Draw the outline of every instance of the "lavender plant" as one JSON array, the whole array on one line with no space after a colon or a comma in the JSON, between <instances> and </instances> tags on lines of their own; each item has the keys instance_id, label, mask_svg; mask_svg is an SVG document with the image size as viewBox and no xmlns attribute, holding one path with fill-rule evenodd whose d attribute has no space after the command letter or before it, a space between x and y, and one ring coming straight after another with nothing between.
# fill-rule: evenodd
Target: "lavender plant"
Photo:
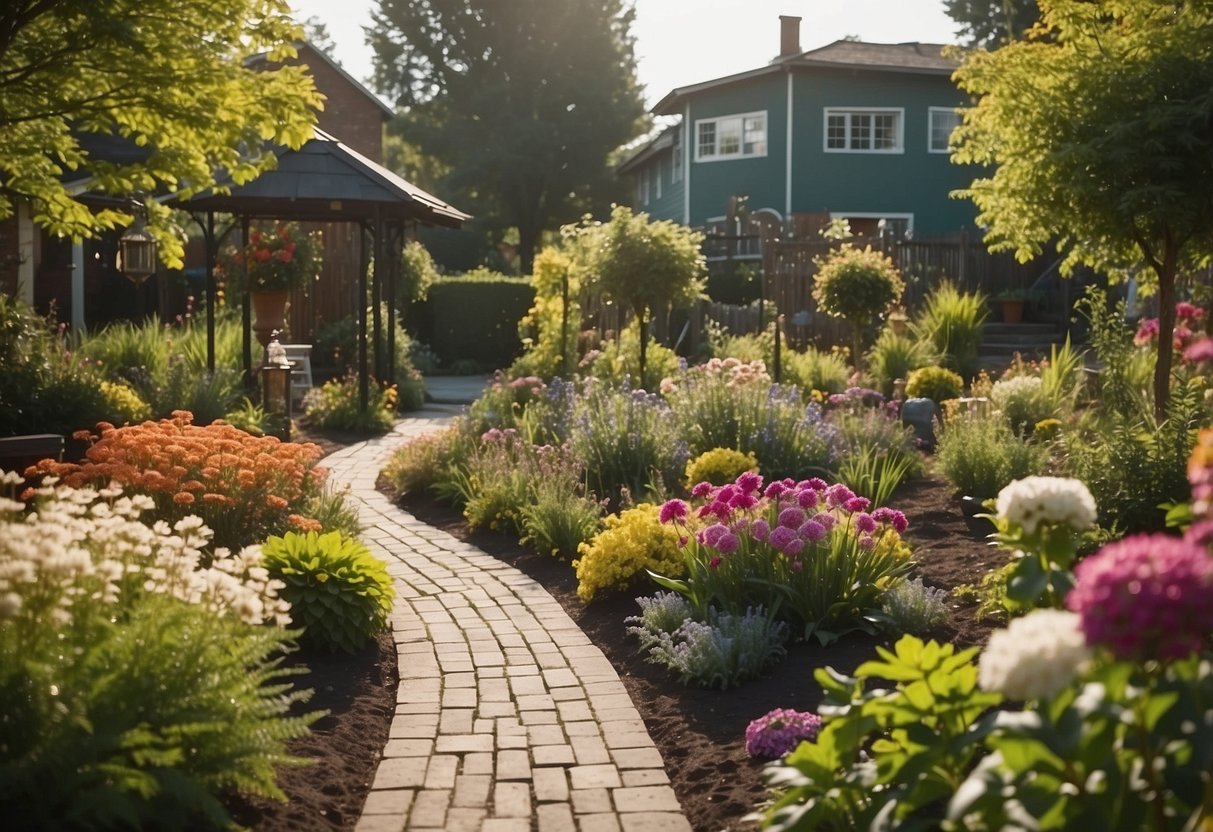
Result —
<instances>
[{"instance_id":1,"label":"lavender plant","mask_svg":"<svg viewBox=\"0 0 1213 832\"><path fill-rule=\"evenodd\" d=\"M925 585L920 577L895 583L883 597L882 610L889 620L888 629L898 633L922 634L934 629L946 622L950 613L948 602L951 596L947 591Z\"/></svg>"},{"instance_id":2,"label":"lavender plant","mask_svg":"<svg viewBox=\"0 0 1213 832\"><path fill-rule=\"evenodd\" d=\"M781 622L774 621L759 608L746 609L744 614L736 615L709 610L705 622L687 618L674 632L653 633L646 627L630 627L628 632L639 637L648 654L647 661L665 666L677 674L683 683L725 689L757 676L786 653L783 644L787 636L787 626Z\"/></svg>"}]
</instances>

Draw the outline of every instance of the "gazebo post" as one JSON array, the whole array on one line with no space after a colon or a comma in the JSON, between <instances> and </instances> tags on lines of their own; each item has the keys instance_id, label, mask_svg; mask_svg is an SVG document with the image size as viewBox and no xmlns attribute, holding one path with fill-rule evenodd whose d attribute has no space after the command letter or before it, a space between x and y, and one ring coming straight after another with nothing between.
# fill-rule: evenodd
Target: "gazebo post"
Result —
<instances>
[{"instance_id":1,"label":"gazebo post","mask_svg":"<svg viewBox=\"0 0 1213 832\"><path fill-rule=\"evenodd\" d=\"M252 322L251 303L251 293L246 279L242 302L242 350L243 384L246 391L252 390L253 385L251 339L250 334ZM241 246L246 247L249 238L250 220L248 213L242 213L241 218Z\"/></svg>"},{"instance_id":2,"label":"gazebo post","mask_svg":"<svg viewBox=\"0 0 1213 832\"><path fill-rule=\"evenodd\" d=\"M209 373L213 374L215 370L215 316L214 309L216 301L217 289L216 281L214 272L217 258L217 242L215 238L215 223L213 210L207 210L206 215L206 222L203 227L204 231L206 270L206 280L205 285L207 321L207 369Z\"/></svg>"},{"instance_id":3,"label":"gazebo post","mask_svg":"<svg viewBox=\"0 0 1213 832\"><path fill-rule=\"evenodd\" d=\"M389 235L386 248L392 253L386 256L386 275L387 279L386 294L388 313L387 348L387 370L386 379L387 383L392 384L396 382L396 341L395 337L396 321L396 286L398 278L399 259L398 254L402 246L396 243L394 236ZM392 226L394 231L399 226Z\"/></svg>"},{"instance_id":4,"label":"gazebo post","mask_svg":"<svg viewBox=\"0 0 1213 832\"><path fill-rule=\"evenodd\" d=\"M360 250L357 308L359 407L360 413L366 414L368 403L367 327L366 299L367 295L367 273L369 265L366 241L367 230L364 224L360 224L359 246Z\"/></svg>"},{"instance_id":5,"label":"gazebo post","mask_svg":"<svg viewBox=\"0 0 1213 832\"><path fill-rule=\"evenodd\" d=\"M376 205L374 216L375 227L374 236L374 265L372 291L372 311L374 363L374 377L380 384L385 383L381 351L383 328L383 318L381 306L384 294L383 279L386 270L383 258L386 247L383 240L384 228L382 209Z\"/></svg>"}]
</instances>

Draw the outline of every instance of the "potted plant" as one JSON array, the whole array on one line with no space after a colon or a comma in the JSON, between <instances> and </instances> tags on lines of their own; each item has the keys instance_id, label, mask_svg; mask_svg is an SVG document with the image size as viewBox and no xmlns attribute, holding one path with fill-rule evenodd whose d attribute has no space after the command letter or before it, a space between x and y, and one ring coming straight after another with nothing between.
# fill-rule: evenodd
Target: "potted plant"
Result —
<instances>
[{"instance_id":1,"label":"potted plant","mask_svg":"<svg viewBox=\"0 0 1213 832\"><path fill-rule=\"evenodd\" d=\"M1007 323L1018 323L1022 321L1024 316L1024 311L1029 295L1028 291L1022 288L1009 288L1001 292L994 298L1001 308L1002 322Z\"/></svg>"},{"instance_id":2,"label":"potted plant","mask_svg":"<svg viewBox=\"0 0 1213 832\"><path fill-rule=\"evenodd\" d=\"M263 347L267 346L274 333L284 328L285 310L291 291L303 287L316 278L320 264L318 252L318 234L304 231L295 223L276 222L270 231L252 230L246 245L229 253L230 268L237 275L242 286L249 292L254 314L253 330Z\"/></svg>"}]
</instances>

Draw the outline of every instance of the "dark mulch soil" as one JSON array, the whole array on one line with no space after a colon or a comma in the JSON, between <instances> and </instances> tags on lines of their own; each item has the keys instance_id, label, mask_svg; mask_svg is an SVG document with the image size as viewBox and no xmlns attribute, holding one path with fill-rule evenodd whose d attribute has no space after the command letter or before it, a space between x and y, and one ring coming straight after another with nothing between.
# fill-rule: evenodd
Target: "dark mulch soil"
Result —
<instances>
[{"instance_id":1,"label":"dark mulch soil","mask_svg":"<svg viewBox=\"0 0 1213 832\"><path fill-rule=\"evenodd\" d=\"M744 730L749 721L777 707L816 710L821 693L812 676L814 669L827 665L847 673L874 654L874 645L889 642L875 637L847 637L825 649L810 643L790 646L787 658L766 677L727 692L683 687L662 668L644 663L633 640L625 636L624 618L638 612L631 593L604 598L587 607L576 598L576 578L567 564L527 550L505 535L469 531L461 516L447 506L408 497L401 504L419 518L515 566L544 585L616 667L664 757L673 786L694 829L706 832L743 828L742 818L766 798L761 766L744 753ZM378 654L332 659L317 665L311 657L301 657L314 670L310 682L321 689L314 703L335 712L318 725L313 737L296 745L295 752L318 759L316 767L283 771L279 779L291 802L285 806L257 804L237 819L260 830L352 829L386 739L394 699L395 671L390 642L381 638ZM961 514L959 502L940 479L927 476L902 486L892 503L911 519L909 538L918 562L917 572L927 584L947 589L977 581L987 571L1005 563L1005 555L985 544L986 529ZM975 622L972 604L956 602L951 622L932 637L967 644L980 644L989 632L989 622Z\"/></svg>"}]
</instances>

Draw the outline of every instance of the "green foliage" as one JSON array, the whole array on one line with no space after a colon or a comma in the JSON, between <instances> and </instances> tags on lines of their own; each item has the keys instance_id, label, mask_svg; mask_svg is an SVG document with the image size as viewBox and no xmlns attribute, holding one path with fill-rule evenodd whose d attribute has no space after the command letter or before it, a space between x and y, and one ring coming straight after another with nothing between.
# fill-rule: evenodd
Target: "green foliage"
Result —
<instances>
[{"instance_id":1,"label":"green foliage","mask_svg":"<svg viewBox=\"0 0 1213 832\"><path fill-rule=\"evenodd\" d=\"M91 208L72 198L64 174L73 170L94 192L114 195L173 192L189 197L211 186L220 170L241 184L274 164L275 154L248 151L269 144L297 148L310 139L320 99L304 66L280 66L274 70L248 59L265 51L273 61L293 57L301 29L292 21L287 4L278 0L235 0L188 4L157 0L132 6L88 3L22 4L0 37L0 97L6 102L0 117L0 170L5 171L0 218L11 216L15 199L26 199L37 206L35 220L55 236L92 237L102 230L129 225L132 219L129 209ZM150 230L160 243L162 261L180 268L183 249L168 211L150 200ZM142 152L128 153L121 162L107 161L87 152L92 134L123 136ZM88 44L88 49L63 49L68 44Z\"/></svg>"},{"instance_id":2,"label":"green foliage","mask_svg":"<svg viewBox=\"0 0 1213 832\"><path fill-rule=\"evenodd\" d=\"M705 622L688 619L672 632L653 632L646 625L629 627L627 632L638 637L649 662L662 665L675 672L683 683L725 689L761 675L763 671L786 654L783 644L787 636L787 627L783 622L775 621L759 608L736 615L709 610Z\"/></svg>"},{"instance_id":3,"label":"green foliage","mask_svg":"<svg viewBox=\"0 0 1213 832\"><path fill-rule=\"evenodd\" d=\"M941 429L935 456L937 470L945 477L955 493L980 499L994 497L1005 486L1014 480L1045 471L1048 460L1048 449L1018 437L1001 418L956 418Z\"/></svg>"},{"instance_id":4,"label":"green foliage","mask_svg":"<svg viewBox=\"0 0 1213 832\"><path fill-rule=\"evenodd\" d=\"M433 259L424 245L416 240L409 240L402 249L397 298L405 305L426 298L430 287L440 276Z\"/></svg>"},{"instance_id":5,"label":"green foliage","mask_svg":"<svg viewBox=\"0 0 1213 832\"><path fill-rule=\"evenodd\" d=\"M915 337L928 343L944 366L960 374L963 381L972 378L978 370L977 357L982 338L982 326L988 314L986 298L979 293L965 293L960 291L950 281L942 281L928 294L918 315L911 323L911 330Z\"/></svg>"},{"instance_id":6,"label":"green foliage","mask_svg":"<svg viewBox=\"0 0 1213 832\"><path fill-rule=\"evenodd\" d=\"M477 362L481 366L495 368L507 366L511 359L522 350L516 324L535 303L535 291L528 279L501 275L470 273L466 275L443 277L432 285L426 301L417 305L417 315L427 317L431 323L427 338L431 347L447 366L464 359Z\"/></svg>"},{"instance_id":7,"label":"green foliage","mask_svg":"<svg viewBox=\"0 0 1213 832\"><path fill-rule=\"evenodd\" d=\"M664 311L670 304L690 302L702 293L706 267L701 248L703 238L701 233L667 220L651 221L646 213L635 214L625 206L615 206L607 223L589 223L567 231L578 238L576 250L585 260L581 265L590 277L590 289L605 299L619 303L635 316L640 343L639 372L642 387L646 385L646 349L648 338L648 316Z\"/></svg>"},{"instance_id":8,"label":"green foliage","mask_svg":"<svg viewBox=\"0 0 1213 832\"><path fill-rule=\"evenodd\" d=\"M843 448L837 470L839 480L858 494L871 500L874 507L884 505L900 483L922 472L922 455L917 449L913 430L901 423L895 414L883 407L858 406L831 411L829 419L838 429Z\"/></svg>"},{"instance_id":9,"label":"green foliage","mask_svg":"<svg viewBox=\"0 0 1213 832\"><path fill-rule=\"evenodd\" d=\"M758 463L753 453L745 453L727 448L713 448L688 461L686 468L685 482L690 486L706 481L714 485L723 485L734 480L743 473L758 470Z\"/></svg>"},{"instance_id":10,"label":"green foliage","mask_svg":"<svg viewBox=\"0 0 1213 832\"><path fill-rule=\"evenodd\" d=\"M340 379L333 379L310 391L305 398L305 419L321 428L326 429L373 433L382 433L391 429L396 410L396 387L383 387L372 379L368 383L367 407L364 412L360 407L360 394L358 377L352 374Z\"/></svg>"},{"instance_id":11,"label":"green foliage","mask_svg":"<svg viewBox=\"0 0 1213 832\"><path fill-rule=\"evenodd\" d=\"M773 772L772 781L782 793L764 817L764 827L780 830L893 828L941 828L948 798L957 790L981 755L980 733L975 724L983 711L1000 703L1001 696L977 688L976 648L961 650L905 635L890 649L876 647L881 660L862 663L851 678L824 667L813 674L827 695L821 712L825 723L815 743L803 743ZM890 680L894 687L866 689L869 684Z\"/></svg>"},{"instance_id":12,"label":"green foliage","mask_svg":"<svg viewBox=\"0 0 1213 832\"><path fill-rule=\"evenodd\" d=\"M414 438L393 452L382 474L392 483L398 494L421 494L439 483L445 475L447 462L454 457L453 445L457 440L460 428L453 426L444 431L430 433Z\"/></svg>"},{"instance_id":13,"label":"green foliage","mask_svg":"<svg viewBox=\"0 0 1213 832\"><path fill-rule=\"evenodd\" d=\"M369 43L374 53L375 89L408 113L392 123L393 130L440 166L441 181L419 184L441 186L437 191L485 221L497 234L515 227L522 273L528 272L542 233L566 218L604 210L617 192L612 163L614 151L638 134L644 109L635 74L636 62L631 31L635 10L621 0L602 2L552 0L487 8L457 0L438 0L424 4L387 4L375 10Z\"/></svg>"},{"instance_id":14,"label":"green foliage","mask_svg":"<svg viewBox=\"0 0 1213 832\"><path fill-rule=\"evenodd\" d=\"M895 379L907 380L912 371L934 364L936 359L931 350L929 342L897 334L890 328L885 327L867 355L867 369L879 391L887 397L893 396Z\"/></svg>"},{"instance_id":15,"label":"green foliage","mask_svg":"<svg viewBox=\"0 0 1213 832\"><path fill-rule=\"evenodd\" d=\"M522 542L531 544L539 551L570 560L575 557L581 545L592 538L599 529L602 518L602 507L597 501L569 489L573 483L555 478L545 478L533 484L531 498L518 509L519 520L523 534Z\"/></svg>"},{"instance_id":16,"label":"green foliage","mask_svg":"<svg viewBox=\"0 0 1213 832\"><path fill-rule=\"evenodd\" d=\"M900 300L905 287L892 260L869 246L861 250L849 244L844 244L816 263L818 268L814 280L813 296L820 309L829 315L846 319L853 328L853 354L858 360L865 345L871 341L875 329Z\"/></svg>"},{"instance_id":17,"label":"green foliage","mask_svg":"<svg viewBox=\"0 0 1213 832\"><path fill-rule=\"evenodd\" d=\"M920 577L909 580L903 580L893 585L885 595L882 604L882 610L889 619L887 629L896 633L923 634L942 626L952 614L948 602L951 596L947 591L925 585Z\"/></svg>"},{"instance_id":18,"label":"green foliage","mask_svg":"<svg viewBox=\"0 0 1213 832\"><path fill-rule=\"evenodd\" d=\"M532 282L535 292L535 303L518 325L527 351L509 370L512 376L536 375L545 378L570 375L576 365L578 350L578 332L581 319L580 294L580 280L567 255L556 248L549 247L542 250L535 259Z\"/></svg>"},{"instance_id":19,"label":"green foliage","mask_svg":"<svg viewBox=\"0 0 1213 832\"><path fill-rule=\"evenodd\" d=\"M963 394L964 386L963 377L945 367L930 366L920 368L912 372L907 380L906 395L912 398L917 397L928 398L938 403L957 398Z\"/></svg>"},{"instance_id":20,"label":"green foliage","mask_svg":"<svg viewBox=\"0 0 1213 832\"><path fill-rule=\"evenodd\" d=\"M580 369L595 378L613 385L630 384L641 388L640 379L640 345L635 329L629 327L619 334L618 338L608 340L601 345L601 349L586 354L581 363ZM673 350L649 338L645 350L646 374L649 379L665 378L674 374L679 366L679 358Z\"/></svg>"},{"instance_id":21,"label":"green foliage","mask_svg":"<svg viewBox=\"0 0 1213 832\"><path fill-rule=\"evenodd\" d=\"M1085 355L1072 347L1068 334L1062 348L1052 345L1050 349L1050 358L1043 365L1040 372L1042 383L1042 393L1048 409L1051 413L1068 417L1075 409L1085 389L1086 383Z\"/></svg>"},{"instance_id":22,"label":"green foliage","mask_svg":"<svg viewBox=\"0 0 1213 832\"><path fill-rule=\"evenodd\" d=\"M650 635L655 636L663 632L673 632L694 615L685 597L678 593L658 591L652 597L639 597L635 599L641 610L641 615L625 618L625 623L632 624L646 631Z\"/></svg>"},{"instance_id":23,"label":"green foliage","mask_svg":"<svg viewBox=\"0 0 1213 832\"><path fill-rule=\"evenodd\" d=\"M320 328L315 337L312 360L314 366L335 368L339 374L355 373L358 365L358 323L354 315L327 324ZM387 325L394 325L395 367L395 382L401 390L417 377L411 357L414 342L404 328L398 316L391 315L386 304L382 304L380 309L383 325L378 344L381 355L387 356ZM374 354L374 338L372 322L373 307L367 307L368 359ZM416 410L421 406L403 407L403 394L401 410Z\"/></svg>"},{"instance_id":24,"label":"green foliage","mask_svg":"<svg viewBox=\"0 0 1213 832\"><path fill-rule=\"evenodd\" d=\"M268 434L277 435L279 430L285 426L278 423L282 422L280 414L268 414L260 404L255 403L248 398L244 398L240 406L224 415L223 419L229 424L256 437L261 437Z\"/></svg>"},{"instance_id":25,"label":"green foliage","mask_svg":"<svg viewBox=\"0 0 1213 832\"><path fill-rule=\"evenodd\" d=\"M304 507L304 514L316 522L321 532L338 532L347 538L355 538L361 534L362 528L356 502L347 501L349 490L348 486L338 490L327 485L324 489L309 498Z\"/></svg>"},{"instance_id":26,"label":"green foliage","mask_svg":"<svg viewBox=\"0 0 1213 832\"><path fill-rule=\"evenodd\" d=\"M151 418L152 413L149 405L143 401L137 392L127 384L102 380L99 385L106 402L108 421L116 425L139 422Z\"/></svg>"},{"instance_id":27,"label":"green foliage","mask_svg":"<svg viewBox=\"0 0 1213 832\"><path fill-rule=\"evenodd\" d=\"M993 49L1010 41L1020 39L1041 18L1036 0L945 0L945 11L960 28L958 34L967 39L966 45Z\"/></svg>"},{"instance_id":28,"label":"green foliage","mask_svg":"<svg viewBox=\"0 0 1213 832\"><path fill-rule=\"evenodd\" d=\"M300 534L288 531L283 537L271 536L263 546L263 562L272 577L285 583L279 594L290 603L293 623L304 628L302 640L323 649L355 653L386 627L395 594L386 563L372 555L365 545L338 532Z\"/></svg>"},{"instance_id":29,"label":"green foliage","mask_svg":"<svg viewBox=\"0 0 1213 832\"><path fill-rule=\"evenodd\" d=\"M49 651L11 653L14 625L0 629L6 660L0 673L0 701L7 718L0 723L0 800L25 828L184 828L197 825L219 828L230 822L220 798L231 788L285 801L275 782L276 766L304 762L287 751L287 742L303 735L320 713L292 716L295 704L306 700L310 692L291 691L286 681L294 672L278 667L282 651L291 648L288 634L276 627L248 625L158 594L136 600L122 616L99 627L77 619L77 626L62 628L62 638L45 644Z\"/></svg>"},{"instance_id":30,"label":"green foliage","mask_svg":"<svg viewBox=\"0 0 1213 832\"><path fill-rule=\"evenodd\" d=\"M997 381L993 385L989 395L990 404L1003 415L1017 435L1026 436L1032 433L1036 424L1044 419L1053 417L1056 413L1049 399L1045 396L1042 379L1038 376L1020 375Z\"/></svg>"},{"instance_id":31,"label":"green foliage","mask_svg":"<svg viewBox=\"0 0 1213 832\"><path fill-rule=\"evenodd\" d=\"M603 530L578 548L579 558L573 562L578 580L578 597L587 604L603 591L625 589L632 585L648 571L677 577L683 574L683 556L678 546L678 533L673 528L660 524L658 508L651 503L642 503L605 518Z\"/></svg>"},{"instance_id":32,"label":"green foliage","mask_svg":"<svg viewBox=\"0 0 1213 832\"><path fill-rule=\"evenodd\" d=\"M710 319L704 322L709 354L719 359L733 358L742 362L762 361L768 367L772 366L774 342L772 327L768 327L759 333L731 334L727 328Z\"/></svg>"},{"instance_id":33,"label":"green foliage","mask_svg":"<svg viewBox=\"0 0 1213 832\"><path fill-rule=\"evenodd\" d=\"M851 451L844 455L838 467L838 478L858 495L870 499L874 508L885 505L898 486L908 478L915 465L915 460L907 455L895 455L887 453L878 446L868 445Z\"/></svg>"},{"instance_id":34,"label":"green foliage","mask_svg":"<svg viewBox=\"0 0 1213 832\"><path fill-rule=\"evenodd\" d=\"M1123 300L1109 304L1106 292L1098 287L1088 287L1087 293L1076 304L1076 309L1087 319L1089 326L1088 339L1099 362L1098 380L1100 411L1114 413L1124 418L1136 418L1150 408L1152 401L1146 385L1141 383L1150 376L1142 377L1138 357L1143 354L1134 348L1133 331L1125 319L1125 304Z\"/></svg>"},{"instance_id":35,"label":"green foliage","mask_svg":"<svg viewBox=\"0 0 1213 832\"><path fill-rule=\"evenodd\" d=\"M1159 349L1154 376L1155 409L1160 416L1169 394L1176 278L1206 262L1213 250L1213 208L1204 185L1213 174L1213 137L1207 129L1208 91L1213 84L1213 10L1207 3L1161 4L1147 0L1125 0L1112 6L1069 0L1040 0L1047 36L1012 43L993 52L971 51L956 76L961 88L978 98L957 133L957 161L984 165L994 173L976 180L962 193L977 202L988 245L994 250L1010 250L1023 260L1054 244L1063 255L1063 274L1082 264L1107 273L1133 273L1155 278L1161 311Z\"/></svg>"},{"instance_id":36,"label":"green foliage","mask_svg":"<svg viewBox=\"0 0 1213 832\"><path fill-rule=\"evenodd\" d=\"M782 383L798 385L802 391L818 390L827 393L840 393L849 386L852 371L842 356L835 352L819 351L811 346L803 351L785 350L783 354Z\"/></svg>"}]
</instances>

